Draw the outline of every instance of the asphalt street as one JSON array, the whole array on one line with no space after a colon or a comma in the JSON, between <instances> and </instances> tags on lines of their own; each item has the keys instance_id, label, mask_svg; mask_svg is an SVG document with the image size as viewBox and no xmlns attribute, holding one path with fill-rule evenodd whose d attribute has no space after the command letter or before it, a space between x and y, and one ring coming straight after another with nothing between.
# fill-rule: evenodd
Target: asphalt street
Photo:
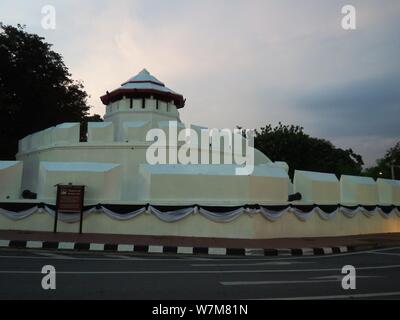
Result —
<instances>
[{"instance_id":1,"label":"asphalt street","mask_svg":"<svg viewBox=\"0 0 400 320\"><path fill-rule=\"evenodd\" d=\"M32 250L16 250L4 249L0 250L0 299L175 299L179 300L196 299L400 299L400 247L362 252L320 256L280 257L220 257L169 255L149 255L127 254ZM56 273L56 290L46 290L42 289L42 268L46 265L54 266ZM356 271L356 289L342 289L342 268L346 265L353 265Z\"/></svg>"}]
</instances>

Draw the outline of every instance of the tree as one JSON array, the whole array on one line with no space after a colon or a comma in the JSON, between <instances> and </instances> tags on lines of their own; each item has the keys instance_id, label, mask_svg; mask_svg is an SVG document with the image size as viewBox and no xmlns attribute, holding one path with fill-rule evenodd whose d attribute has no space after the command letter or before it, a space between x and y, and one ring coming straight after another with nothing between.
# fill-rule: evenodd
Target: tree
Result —
<instances>
[{"instance_id":1,"label":"tree","mask_svg":"<svg viewBox=\"0 0 400 320\"><path fill-rule=\"evenodd\" d=\"M289 167L289 174L292 179L295 169L299 170L316 171L336 174L338 177L343 174L357 175L361 174L363 162L361 156L355 153L350 149L344 150L336 147L329 141L312 137L306 134L300 126L278 124L275 128L270 125L255 131L255 147L261 151L273 161L284 161L288 163Z\"/></svg>"},{"instance_id":2,"label":"tree","mask_svg":"<svg viewBox=\"0 0 400 320\"><path fill-rule=\"evenodd\" d=\"M71 79L71 75L64 63L61 55L51 50L52 45L45 42L43 38L35 34L27 33L21 25L14 27L0 23L0 141L1 145L0 154L0 159L13 159L17 151L18 140L30 134L64 122L84 122L88 115L89 107L87 103L88 94L84 91L82 83Z\"/></svg>"},{"instance_id":3,"label":"tree","mask_svg":"<svg viewBox=\"0 0 400 320\"><path fill-rule=\"evenodd\" d=\"M364 175L369 176L375 178L383 178L392 179L392 165L394 165L394 179L400 179L400 140L395 146L389 149L386 153L383 158L378 159L376 162L376 166L365 169Z\"/></svg>"}]
</instances>

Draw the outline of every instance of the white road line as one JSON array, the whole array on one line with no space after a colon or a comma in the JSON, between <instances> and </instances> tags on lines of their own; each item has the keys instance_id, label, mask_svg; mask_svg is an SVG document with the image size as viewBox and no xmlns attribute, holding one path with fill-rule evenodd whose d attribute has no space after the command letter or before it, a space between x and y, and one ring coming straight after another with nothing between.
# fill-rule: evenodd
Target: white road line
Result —
<instances>
[{"instance_id":1,"label":"white road line","mask_svg":"<svg viewBox=\"0 0 400 320\"><path fill-rule=\"evenodd\" d=\"M75 259L74 257L62 255L48 252L38 252L38 251L34 253L40 256L43 256L57 259L70 260L70 259L74 260Z\"/></svg>"},{"instance_id":2,"label":"white road line","mask_svg":"<svg viewBox=\"0 0 400 320\"><path fill-rule=\"evenodd\" d=\"M369 252L370 254L385 255L396 256L400 256L400 253L396 253L380 252Z\"/></svg>"},{"instance_id":3,"label":"white road line","mask_svg":"<svg viewBox=\"0 0 400 320\"><path fill-rule=\"evenodd\" d=\"M400 247L390 247L386 248L378 249L363 251L366 253L367 252L379 252L383 251L396 250L400 250Z\"/></svg>"},{"instance_id":4,"label":"white road line","mask_svg":"<svg viewBox=\"0 0 400 320\"><path fill-rule=\"evenodd\" d=\"M287 284L293 284L314 283L320 283L335 282L339 282L342 280L332 279L328 279L324 280L292 280L272 281L223 281L219 283L225 286L231 286L250 285L266 285Z\"/></svg>"},{"instance_id":5,"label":"white road line","mask_svg":"<svg viewBox=\"0 0 400 320\"><path fill-rule=\"evenodd\" d=\"M113 255L109 254L111 255L107 255L104 257L117 258L115 259L131 260L148 260L145 258L133 257L129 256L119 255ZM113 260L115 260L114 258Z\"/></svg>"},{"instance_id":6,"label":"white road line","mask_svg":"<svg viewBox=\"0 0 400 320\"><path fill-rule=\"evenodd\" d=\"M396 296L400 296L400 291L398 292L390 292L372 293L358 294L338 295L316 296L295 297L285 298L271 298L255 299L251 299L254 300L315 300L336 299L340 299L361 298L366 298L383 297Z\"/></svg>"},{"instance_id":7,"label":"white road line","mask_svg":"<svg viewBox=\"0 0 400 320\"><path fill-rule=\"evenodd\" d=\"M316 280L334 279L335 279L339 281L340 279L340 282L343 278L344 276L343 274L341 275L333 275L317 277L312 277L309 279ZM383 276L363 276L357 275L357 279L368 278L386 278Z\"/></svg>"},{"instance_id":8,"label":"white road line","mask_svg":"<svg viewBox=\"0 0 400 320\"><path fill-rule=\"evenodd\" d=\"M333 271L340 272L342 268L328 268L324 269L294 269L284 270L280 269L252 270L156 270L152 271L148 270L140 271L76 271L57 271L57 274L94 274L92 275L101 274L167 274L221 274L254 273L287 273L310 272L329 272ZM389 269L395 269L400 268L400 265L384 265L386 266L362 267L357 268L357 270L366 270ZM37 271L1 271L0 269L0 274L27 273L27 274L31 273L34 274L39 272Z\"/></svg>"},{"instance_id":9,"label":"white road line","mask_svg":"<svg viewBox=\"0 0 400 320\"><path fill-rule=\"evenodd\" d=\"M268 261L266 262L246 263L213 263L195 264L191 264L191 266L200 267L227 267L234 266L238 267L245 266L255 266L276 265L282 265L303 264L311 264L316 262L312 262L282 261Z\"/></svg>"}]
</instances>

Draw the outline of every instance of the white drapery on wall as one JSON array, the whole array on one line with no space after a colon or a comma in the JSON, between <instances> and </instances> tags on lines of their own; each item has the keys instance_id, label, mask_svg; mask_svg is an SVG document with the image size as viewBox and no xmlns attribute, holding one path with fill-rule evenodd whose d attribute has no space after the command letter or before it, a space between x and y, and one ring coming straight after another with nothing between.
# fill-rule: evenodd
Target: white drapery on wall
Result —
<instances>
[{"instance_id":1,"label":"white drapery on wall","mask_svg":"<svg viewBox=\"0 0 400 320\"><path fill-rule=\"evenodd\" d=\"M306 221L316 214L323 220L332 220L341 212L346 218L352 218L361 213L369 218L378 214L385 218L389 218L395 215L400 216L400 211L398 207L393 207L391 211L387 213L380 207L372 208L368 209L361 206L350 208L342 206L337 206L335 210L328 212L317 206L313 207L307 211L309 207L291 206L284 207L280 206L274 207L259 206L258 208L240 207L229 208L225 207L221 210L214 211L207 207L198 206L194 206L165 211L161 210L155 206L144 206L140 208L135 207L134 211L122 213L113 211L105 205L98 205L87 209L83 213L84 218L92 214L105 214L109 217L116 220L124 221L132 219L144 213L152 214L164 222L175 222L185 218L190 215L195 214L199 214L208 219L215 222L230 222L236 219L243 214L260 214L271 222L276 221L281 218L284 214L294 214L300 221ZM28 209L20 211L13 211L0 208L0 213L12 220L19 220L24 219L37 212L45 212L54 217L56 211L47 205L40 206L35 205ZM66 214L59 211L58 220L68 223L74 223L80 220L80 214Z\"/></svg>"}]
</instances>

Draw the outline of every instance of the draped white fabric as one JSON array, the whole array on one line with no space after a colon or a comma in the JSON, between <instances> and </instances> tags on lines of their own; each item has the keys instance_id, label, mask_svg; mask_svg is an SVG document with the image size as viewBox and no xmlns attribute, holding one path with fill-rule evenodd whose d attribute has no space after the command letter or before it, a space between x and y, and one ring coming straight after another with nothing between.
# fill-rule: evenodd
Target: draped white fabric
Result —
<instances>
[{"instance_id":1,"label":"draped white fabric","mask_svg":"<svg viewBox=\"0 0 400 320\"><path fill-rule=\"evenodd\" d=\"M197 207L192 207L180 209L173 211L171 211L163 212L159 210L152 206L149 206L149 212L155 215L156 217L165 222L174 222L182 219L191 214L195 212L196 208Z\"/></svg>"},{"instance_id":2,"label":"draped white fabric","mask_svg":"<svg viewBox=\"0 0 400 320\"><path fill-rule=\"evenodd\" d=\"M329 220L334 219L339 211L339 209L337 209L334 211L330 213L328 213L324 212L321 208L317 207L315 209L314 207L314 212L317 212L320 218L324 220Z\"/></svg>"},{"instance_id":3,"label":"draped white fabric","mask_svg":"<svg viewBox=\"0 0 400 320\"><path fill-rule=\"evenodd\" d=\"M385 218L389 218L395 216L396 214L396 212L398 212L397 208L393 208L389 213L385 213L381 208L377 207L377 210L380 215Z\"/></svg>"},{"instance_id":4,"label":"draped white fabric","mask_svg":"<svg viewBox=\"0 0 400 320\"><path fill-rule=\"evenodd\" d=\"M354 210L344 207L340 207L340 209L339 209L342 213L342 214L348 218L352 218L360 212L358 209L358 208Z\"/></svg>"},{"instance_id":5,"label":"draped white fabric","mask_svg":"<svg viewBox=\"0 0 400 320\"><path fill-rule=\"evenodd\" d=\"M379 213L378 212L375 208L375 210L371 210L371 211L366 209L362 207L357 208L366 216L369 217L370 217L374 216Z\"/></svg>"},{"instance_id":6,"label":"draped white fabric","mask_svg":"<svg viewBox=\"0 0 400 320\"><path fill-rule=\"evenodd\" d=\"M29 209L22 211L16 212L10 211L0 208L0 214L2 214L6 216L8 218L12 220L20 220L26 218L34 213L38 210L38 207L36 206Z\"/></svg>"},{"instance_id":7,"label":"draped white fabric","mask_svg":"<svg viewBox=\"0 0 400 320\"><path fill-rule=\"evenodd\" d=\"M287 211L288 213L288 208L286 208L280 211L276 211L270 210L261 206L259 212L267 219L271 221L276 221L282 217Z\"/></svg>"},{"instance_id":8,"label":"draped white fabric","mask_svg":"<svg viewBox=\"0 0 400 320\"><path fill-rule=\"evenodd\" d=\"M217 222L229 222L234 220L243 214L253 215L254 214L260 214L265 218L271 221L277 221L286 213L294 214L299 220L306 221L316 214L323 220L330 220L335 218L339 212L348 218L353 218L358 214L362 214L368 217L371 217L379 214L386 219L390 218L396 215L400 218L400 210L396 207L386 214L382 208L378 207L373 210L368 210L364 207L348 208L340 206L332 212L325 212L321 207L315 207L309 211L303 211L299 208L293 207L288 207L279 211L275 211L269 208L261 206L257 209L241 207L227 212L215 212L205 208L196 206L168 211L162 211L153 206L143 207L128 213L120 213L112 211L105 206L101 206L97 208L95 206L83 212L83 216L86 217L94 212L103 213L114 220L124 221L132 219L146 212L152 214L164 222L173 222L178 221L192 214L199 214L208 219ZM55 211L46 205L42 208L35 206L26 210L15 212L0 208L0 213L12 220L20 220L28 217L36 212L45 212L54 217ZM68 223L74 223L80 220L80 214L64 214L60 212L58 215L59 220Z\"/></svg>"},{"instance_id":9,"label":"draped white fabric","mask_svg":"<svg viewBox=\"0 0 400 320\"><path fill-rule=\"evenodd\" d=\"M293 213L299 220L303 221L307 221L315 213L314 209L308 212L304 212L296 208L290 208L289 211Z\"/></svg>"},{"instance_id":10,"label":"draped white fabric","mask_svg":"<svg viewBox=\"0 0 400 320\"><path fill-rule=\"evenodd\" d=\"M206 218L215 222L230 222L236 219L241 215L244 213L249 213L242 207L231 211L225 212L212 212L200 207L199 209L199 213Z\"/></svg>"},{"instance_id":11,"label":"draped white fabric","mask_svg":"<svg viewBox=\"0 0 400 320\"><path fill-rule=\"evenodd\" d=\"M101 211L111 218L113 219L122 221L129 220L141 214L146 211L146 208L144 207L134 211L127 213L123 214L114 212L110 210L103 206L101 206Z\"/></svg>"}]
</instances>

